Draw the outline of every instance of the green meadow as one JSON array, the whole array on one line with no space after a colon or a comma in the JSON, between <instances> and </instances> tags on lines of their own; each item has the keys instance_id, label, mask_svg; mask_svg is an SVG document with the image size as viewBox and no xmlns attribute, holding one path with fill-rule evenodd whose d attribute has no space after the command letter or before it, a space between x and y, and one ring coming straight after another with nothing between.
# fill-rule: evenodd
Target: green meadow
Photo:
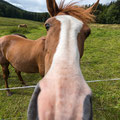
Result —
<instances>
[{"instance_id":1,"label":"green meadow","mask_svg":"<svg viewBox=\"0 0 120 120\"><path fill-rule=\"evenodd\" d=\"M86 81L97 80L105 80L115 78L120 78L120 25L112 25L94 24L90 24L91 31L92 31L90 36L89 36L85 42L85 47L84 54L80 62L81 62L81 66L82 72ZM120 120L120 81L106 81L108 82L103 82L89 83L87 84L91 87L93 94L93 111L94 119L92 120ZM34 89L32 88L28 88L30 89L24 89L12 90L10 91L14 94L13 95L8 97L6 94L6 91L0 91L0 120L27 120L27 110L29 102L30 99ZM25 35L30 39L34 40L46 35L46 31L44 27L44 23L19 19L13 19L0 17L0 37L6 35L16 33L20 33ZM27 85L36 85L36 84L41 78L39 74L30 74L22 73L22 76ZM15 87L22 86L17 76L14 71L14 69L10 66L9 68L10 72L10 76L8 80L9 84L9 87ZM4 88L5 87L5 83L2 77L2 72L0 67L0 88ZM29 28L22 28L18 29L18 24L27 24Z\"/></svg>"}]
</instances>

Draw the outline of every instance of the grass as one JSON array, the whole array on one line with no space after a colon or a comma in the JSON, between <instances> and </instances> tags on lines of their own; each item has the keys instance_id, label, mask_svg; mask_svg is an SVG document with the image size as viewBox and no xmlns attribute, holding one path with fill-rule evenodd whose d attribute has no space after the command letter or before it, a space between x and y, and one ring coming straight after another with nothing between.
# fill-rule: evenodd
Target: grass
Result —
<instances>
[{"instance_id":1,"label":"grass","mask_svg":"<svg viewBox=\"0 0 120 120\"><path fill-rule=\"evenodd\" d=\"M86 80L107 79L116 78L120 78L120 32L120 25L91 25L92 33L85 43L85 52L81 62L81 66L83 74ZM94 120L120 120L120 81L117 82L113 81L111 82L107 82L89 83L89 84L92 89L93 93L93 102L94 116Z\"/></svg>"},{"instance_id":2,"label":"grass","mask_svg":"<svg viewBox=\"0 0 120 120\"><path fill-rule=\"evenodd\" d=\"M45 36L46 34L46 30L43 28L44 24L39 22L29 20L17 19L8 18L0 17L0 36L2 36L15 33L21 33L25 35L30 39L36 39L42 36ZM18 25L20 24L27 24L28 28L22 28L18 29Z\"/></svg>"},{"instance_id":3,"label":"grass","mask_svg":"<svg viewBox=\"0 0 120 120\"><path fill-rule=\"evenodd\" d=\"M84 55L81 61L81 66L82 72L86 80L108 79L115 78L120 78L120 25L105 25L94 24L90 25L92 32L92 33L86 41L85 44L85 48ZM120 81L111 81L107 82L89 83L88 83L92 90L93 94L93 108L94 120L120 120ZM9 97L6 96L6 91L0 91L0 120L11 118L11 120L27 120L26 113L27 115L27 109L33 90L33 88L29 88L31 89L13 90L12 89L13 95ZM28 32L23 33L30 39L36 39L42 36L46 35L46 31L44 27L43 28L43 23L31 21L15 19L1 18L0 19L0 36L7 35L5 34L10 34L10 30L14 27L18 28L17 27L17 25L20 24L24 23L28 25ZM22 73L23 78L27 84L28 85L33 85L37 83L41 78L39 74L30 74ZM10 67L10 71L9 86L12 87L21 86L21 85L15 73L14 72L13 68ZM0 88L4 88L4 81L0 73Z\"/></svg>"}]
</instances>

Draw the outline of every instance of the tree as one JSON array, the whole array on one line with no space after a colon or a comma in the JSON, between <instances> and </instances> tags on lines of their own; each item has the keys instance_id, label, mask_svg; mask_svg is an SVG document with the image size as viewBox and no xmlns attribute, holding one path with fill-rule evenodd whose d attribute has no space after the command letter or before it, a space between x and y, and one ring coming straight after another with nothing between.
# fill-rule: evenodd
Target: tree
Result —
<instances>
[{"instance_id":1,"label":"tree","mask_svg":"<svg viewBox=\"0 0 120 120\"><path fill-rule=\"evenodd\" d=\"M106 14L106 21L108 24L112 24L117 23L115 24L120 24L120 1L117 1L117 2L109 6L109 7Z\"/></svg>"}]
</instances>

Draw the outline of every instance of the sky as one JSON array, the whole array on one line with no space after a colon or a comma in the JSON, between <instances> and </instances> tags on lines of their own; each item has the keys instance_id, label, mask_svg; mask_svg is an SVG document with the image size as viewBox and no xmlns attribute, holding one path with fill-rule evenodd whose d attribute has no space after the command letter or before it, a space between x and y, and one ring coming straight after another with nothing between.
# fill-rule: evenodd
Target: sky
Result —
<instances>
[{"instance_id":1,"label":"sky","mask_svg":"<svg viewBox=\"0 0 120 120\"><path fill-rule=\"evenodd\" d=\"M3 0L6 1L22 9L33 12L46 12L47 11L46 4L46 0ZM91 4L95 3L97 0L72 0L73 1L77 2L80 1L79 3L80 5ZM116 0L100 0L100 3L105 4L107 4L111 2L112 1L118 1ZM59 5L59 2L62 0L56 0L56 1ZM71 0L65 0L66 2L67 3L71 1Z\"/></svg>"}]
</instances>

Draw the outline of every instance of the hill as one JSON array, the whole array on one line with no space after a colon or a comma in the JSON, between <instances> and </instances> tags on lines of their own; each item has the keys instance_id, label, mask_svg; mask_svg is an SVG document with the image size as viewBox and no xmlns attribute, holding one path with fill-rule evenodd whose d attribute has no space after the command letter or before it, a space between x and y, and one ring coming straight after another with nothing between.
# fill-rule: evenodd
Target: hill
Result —
<instances>
[{"instance_id":1,"label":"hill","mask_svg":"<svg viewBox=\"0 0 120 120\"><path fill-rule=\"evenodd\" d=\"M1 0L0 1L0 16L3 17L18 18L26 19L38 21L42 22L46 21L46 20L49 16L49 14L47 13L40 13L30 12L26 11L14 6L14 5L11 4L5 1Z\"/></svg>"},{"instance_id":2,"label":"hill","mask_svg":"<svg viewBox=\"0 0 120 120\"><path fill-rule=\"evenodd\" d=\"M7 2L3 0L0 0L0 17L4 17L17 18L27 19L37 21L43 22L47 20L45 19L48 19L49 15L48 13L40 13L30 12L26 11L14 6ZM120 24L120 0L116 0L116 1L109 3L111 4L102 5L104 4L99 4L97 9L95 13L96 18L96 22L98 23L105 24ZM90 7L92 5L86 5L86 8Z\"/></svg>"}]
</instances>

